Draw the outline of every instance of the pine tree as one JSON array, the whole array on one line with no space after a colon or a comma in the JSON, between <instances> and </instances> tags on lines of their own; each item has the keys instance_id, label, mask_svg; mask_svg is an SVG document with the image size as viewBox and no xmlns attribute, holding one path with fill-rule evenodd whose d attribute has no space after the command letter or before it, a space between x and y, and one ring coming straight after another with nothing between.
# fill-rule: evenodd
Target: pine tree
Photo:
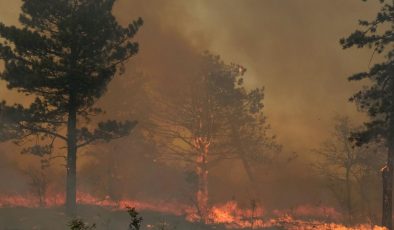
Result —
<instances>
[{"instance_id":1,"label":"pine tree","mask_svg":"<svg viewBox=\"0 0 394 230\"><path fill-rule=\"evenodd\" d=\"M357 133L353 137L357 144L360 145L377 140L384 140L387 147L387 161L382 170L383 184L382 225L392 230L392 198L394 159L394 51L393 47L394 37L394 0L380 0L381 8L374 20L370 21L360 20L359 24L363 27L363 30L357 30L345 39L341 39L341 43L344 48L356 47L359 48L369 47L374 49L374 54L381 54L383 61L372 66L369 71L356 74L350 77L349 80L356 81L368 79L371 83L362 89L354 95L350 100L355 102L361 110L365 111L370 116L370 121L365 124L365 130Z\"/></svg>"},{"instance_id":2,"label":"pine tree","mask_svg":"<svg viewBox=\"0 0 394 230\"><path fill-rule=\"evenodd\" d=\"M51 154L56 141L65 141L67 148L66 211L68 215L76 215L76 166L78 149L98 141L108 141L128 135L137 122L127 121L122 122L111 120L99 123L95 126L89 122L91 118L103 112L100 108L95 107L95 102L104 95L108 84L118 72L122 72L124 63L138 52L138 44L132 40L143 23L141 18L132 22L126 27L120 26L111 11L116 0L23 0L20 17L21 27L9 26L0 23L0 57L4 62L5 67L0 78L7 83L8 88L34 99L28 107L20 104L9 105L4 101L0 103L0 140L4 141L12 139L19 143L34 139L34 143L24 148L22 152L42 156Z\"/></svg>"},{"instance_id":3,"label":"pine tree","mask_svg":"<svg viewBox=\"0 0 394 230\"><path fill-rule=\"evenodd\" d=\"M263 110L264 88L258 88L251 90L246 89L243 78L246 69L239 64L226 64L220 57L206 52L200 57L198 73L191 73L190 80L180 89L176 93L176 99L161 102L157 107L161 109L152 119L157 127L154 132L158 137L153 138L163 147L162 153L167 160L173 160L185 163L190 167L194 167L194 172L189 175L187 179L193 186L196 192L193 199L199 215L202 222L209 222L209 191L208 178L209 170L224 160L240 160L244 167L250 179L253 180L253 167L258 163L266 162L278 153L280 147L276 142L275 136L269 134L269 126Z\"/></svg>"}]
</instances>

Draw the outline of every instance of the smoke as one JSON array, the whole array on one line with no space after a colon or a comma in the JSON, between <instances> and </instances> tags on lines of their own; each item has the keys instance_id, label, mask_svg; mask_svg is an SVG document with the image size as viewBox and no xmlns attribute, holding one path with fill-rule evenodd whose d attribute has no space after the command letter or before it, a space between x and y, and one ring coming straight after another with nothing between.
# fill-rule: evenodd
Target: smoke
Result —
<instances>
[{"instance_id":1,"label":"smoke","mask_svg":"<svg viewBox=\"0 0 394 230\"><path fill-rule=\"evenodd\" d=\"M287 149L302 152L324 139L331 124L330 119L337 113L344 113L360 119L353 106L347 100L357 86L347 82L346 77L357 71L362 71L367 68L371 51L343 51L337 41L351 32L356 25L357 19L373 17L377 5L373 1L366 3L356 0L343 2L339 0L318 2L311 0L296 1L256 0L239 1L235 0L197 1L158 1L118 0L114 12L124 25L140 15L146 23L137 37L142 51L131 61L145 73L154 77L164 83L173 84L175 80L186 78L195 68L196 55L206 50L219 54L227 61L242 64L247 68L247 84L251 87L266 86L266 109L275 132ZM17 24L20 1L10 1L0 0L0 20L7 24ZM10 94L0 87L0 97L15 98L16 94Z\"/></svg>"},{"instance_id":2,"label":"smoke","mask_svg":"<svg viewBox=\"0 0 394 230\"><path fill-rule=\"evenodd\" d=\"M206 50L221 55L225 61L241 64L247 68L246 85L251 88L266 86L265 110L272 128L285 152L296 152L300 157L296 163L292 162L278 169L266 168L262 169L257 179L261 182L257 187L263 204L274 207L317 201L323 196L318 189L318 182L309 172L310 149L315 147L328 137L332 126L331 118L337 114L348 115L360 122L363 118L347 100L359 85L348 83L346 79L350 74L367 69L371 51L343 51L340 47L338 40L352 32L358 19L372 17L376 11L376 5L373 1L365 3L358 0L304 0L296 1L274 0L197 0L193 1L175 0L162 1L154 0L117 0L114 13L123 25L138 17L142 17L145 23L136 38L140 45L140 53L127 64L125 74L114 80L100 103L109 113L125 112L125 107L127 113L117 113L120 118L140 120L143 128L145 115L153 110L144 103L138 87L126 88L128 81L138 82L140 78L151 80L164 93L171 96L178 87L187 83L189 78L198 68L196 64L200 54ZM139 127L132 136L110 145L106 151L117 154L123 170L117 173L129 176L121 181L129 181L127 185L119 184L125 194L137 197L158 196L157 190L170 195L164 195L169 199L181 196L185 186L182 171L165 166L160 166L148 158L156 151L138 140ZM243 199L245 204L253 195L253 186L246 178L241 166L233 162L226 162L227 165L221 165L210 174L212 199L218 201L228 200L234 197ZM0 0L0 21L6 24L17 24L20 1ZM99 179L101 166L94 166L88 153L105 154L101 147L83 150L81 166L92 163L89 167ZM0 99L12 101L28 100L5 90L4 84L0 83ZM18 155L18 161L30 161ZM113 150L112 146L121 145L121 149ZM228 171L229 163L233 166L230 175ZM162 181L158 184L153 181L158 178ZM90 179L85 176L82 181Z\"/></svg>"},{"instance_id":3,"label":"smoke","mask_svg":"<svg viewBox=\"0 0 394 230\"><path fill-rule=\"evenodd\" d=\"M372 18L376 9L376 2L363 3L357 0L345 1L318 1L309 0L297 1L255 0L239 1L235 0L197 1L135 1L119 0L115 11L121 21L126 22L136 16L142 16L146 23L138 37L141 44L141 51L135 61L143 70L161 81L173 83L172 78L186 78L193 71L196 54L209 50L222 56L224 60L244 65L247 69L246 83L251 87L258 87L262 85L266 86L266 110L275 132L287 150L303 152L324 140L331 125L331 118L338 113L350 115L360 122L362 118L347 100L358 86L347 82L346 78L357 71L362 71L367 68L371 51L343 51L337 40L347 35L355 28L358 18Z\"/></svg>"}]
</instances>

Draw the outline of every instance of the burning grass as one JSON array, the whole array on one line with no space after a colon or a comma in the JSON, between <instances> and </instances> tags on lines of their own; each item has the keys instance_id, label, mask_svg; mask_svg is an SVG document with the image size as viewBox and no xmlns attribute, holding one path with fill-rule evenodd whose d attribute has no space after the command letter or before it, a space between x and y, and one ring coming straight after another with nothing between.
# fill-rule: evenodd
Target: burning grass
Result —
<instances>
[{"instance_id":1,"label":"burning grass","mask_svg":"<svg viewBox=\"0 0 394 230\"><path fill-rule=\"evenodd\" d=\"M190 229L191 225L195 229L259 229L322 230L326 229L331 230L383 230L383 228L366 224L353 227L347 227L338 223L340 220L340 214L335 209L326 207L300 206L291 210L276 210L270 213L266 212L262 207L254 206L251 208L241 208L234 200L221 205L215 205L209 210L208 223L202 224L195 208L188 205L176 203L168 203L152 201L150 202L143 201L125 200L113 201L109 199L98 199L88 194L78 193L79 213L86 217L91 221L100 224L112 225L111 229L123 229L119 226L125 221L121 219L124 217L123 211L128 207L134 207L141 212L145 219L144 223L145 229L157 229L157 225L164 226L165 224L179 226L174 229ZM64 202L64 196L60 194L45 199L45 208L41 208L38 199L32 196L12 195L6 195L0 196L0 205L2 214L3 230L8 228L5 224L26 226L21 229L58 229L53 227L49 228L51 220L56 220L54 223L64 226L58 223L67 223L66 218L61 207Z\"/></svg>"}]
</instances>

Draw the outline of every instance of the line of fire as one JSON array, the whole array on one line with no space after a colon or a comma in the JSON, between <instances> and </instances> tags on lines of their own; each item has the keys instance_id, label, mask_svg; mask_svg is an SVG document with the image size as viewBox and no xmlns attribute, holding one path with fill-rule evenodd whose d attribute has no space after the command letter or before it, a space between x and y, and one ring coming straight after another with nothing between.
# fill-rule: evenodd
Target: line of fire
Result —
<instances>
[{"instance_id":1,"label":"line of fire","mask_svg":"<svg viewBox=\"0 0 394 230\"><path fill-rule=\"evenodd\" d=\"M209 230L213 229L330 230L393 230L394 109L394 0L209 0L0 0L0 229L12 230Z\"/></svg>"}]
</instances>

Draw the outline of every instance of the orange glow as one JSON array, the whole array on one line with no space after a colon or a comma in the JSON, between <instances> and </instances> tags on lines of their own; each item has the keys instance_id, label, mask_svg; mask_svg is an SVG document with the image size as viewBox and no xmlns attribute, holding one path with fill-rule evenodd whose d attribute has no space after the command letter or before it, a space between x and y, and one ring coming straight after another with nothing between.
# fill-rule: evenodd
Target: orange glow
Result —
<instances>
[{"instance_id":1,"label":"orange glow","mask_svg":"<svg viewBox=\"0 0 394 230\"><path fill-rule=\"evenodd\" d=\"M332 208L324 207L315 207L307 205L297 207L291 210L285 210L281 211L277 210L272 213L276 217L266 218L263 207L257 207L253 209L241 209L235 201L230 201L224 204L212 206L209 210L207 224L213 225L218 224L226 226L227 229L255 229L278 226L281 226L289 230L382 230L386 229L378 226L364 225L360 225L350 228L340 224L326 222L314 220L306 221L301 219L308 217L308 219L320 219L322 218L336 220L340 219L340 214ZM113 201L109 199L99 199L89 194L79 192L77 195L77 202L81 204L105 207L111 210L123 210L127 207L134 207L138 210L145 210L152 211L180 216L184 216L187 221L193 222L200 221L200 217L194 207L188 205L176 203L152 202L144 202L132 200L127 200ZM11 195L2 195L0 198L0 207L29 207L34 208L39 207L39 202L37 198L33 196ZM64 204L64 195L58 194L44 200L47 207L56 207Z\"/></svg>"}]
</instances>

